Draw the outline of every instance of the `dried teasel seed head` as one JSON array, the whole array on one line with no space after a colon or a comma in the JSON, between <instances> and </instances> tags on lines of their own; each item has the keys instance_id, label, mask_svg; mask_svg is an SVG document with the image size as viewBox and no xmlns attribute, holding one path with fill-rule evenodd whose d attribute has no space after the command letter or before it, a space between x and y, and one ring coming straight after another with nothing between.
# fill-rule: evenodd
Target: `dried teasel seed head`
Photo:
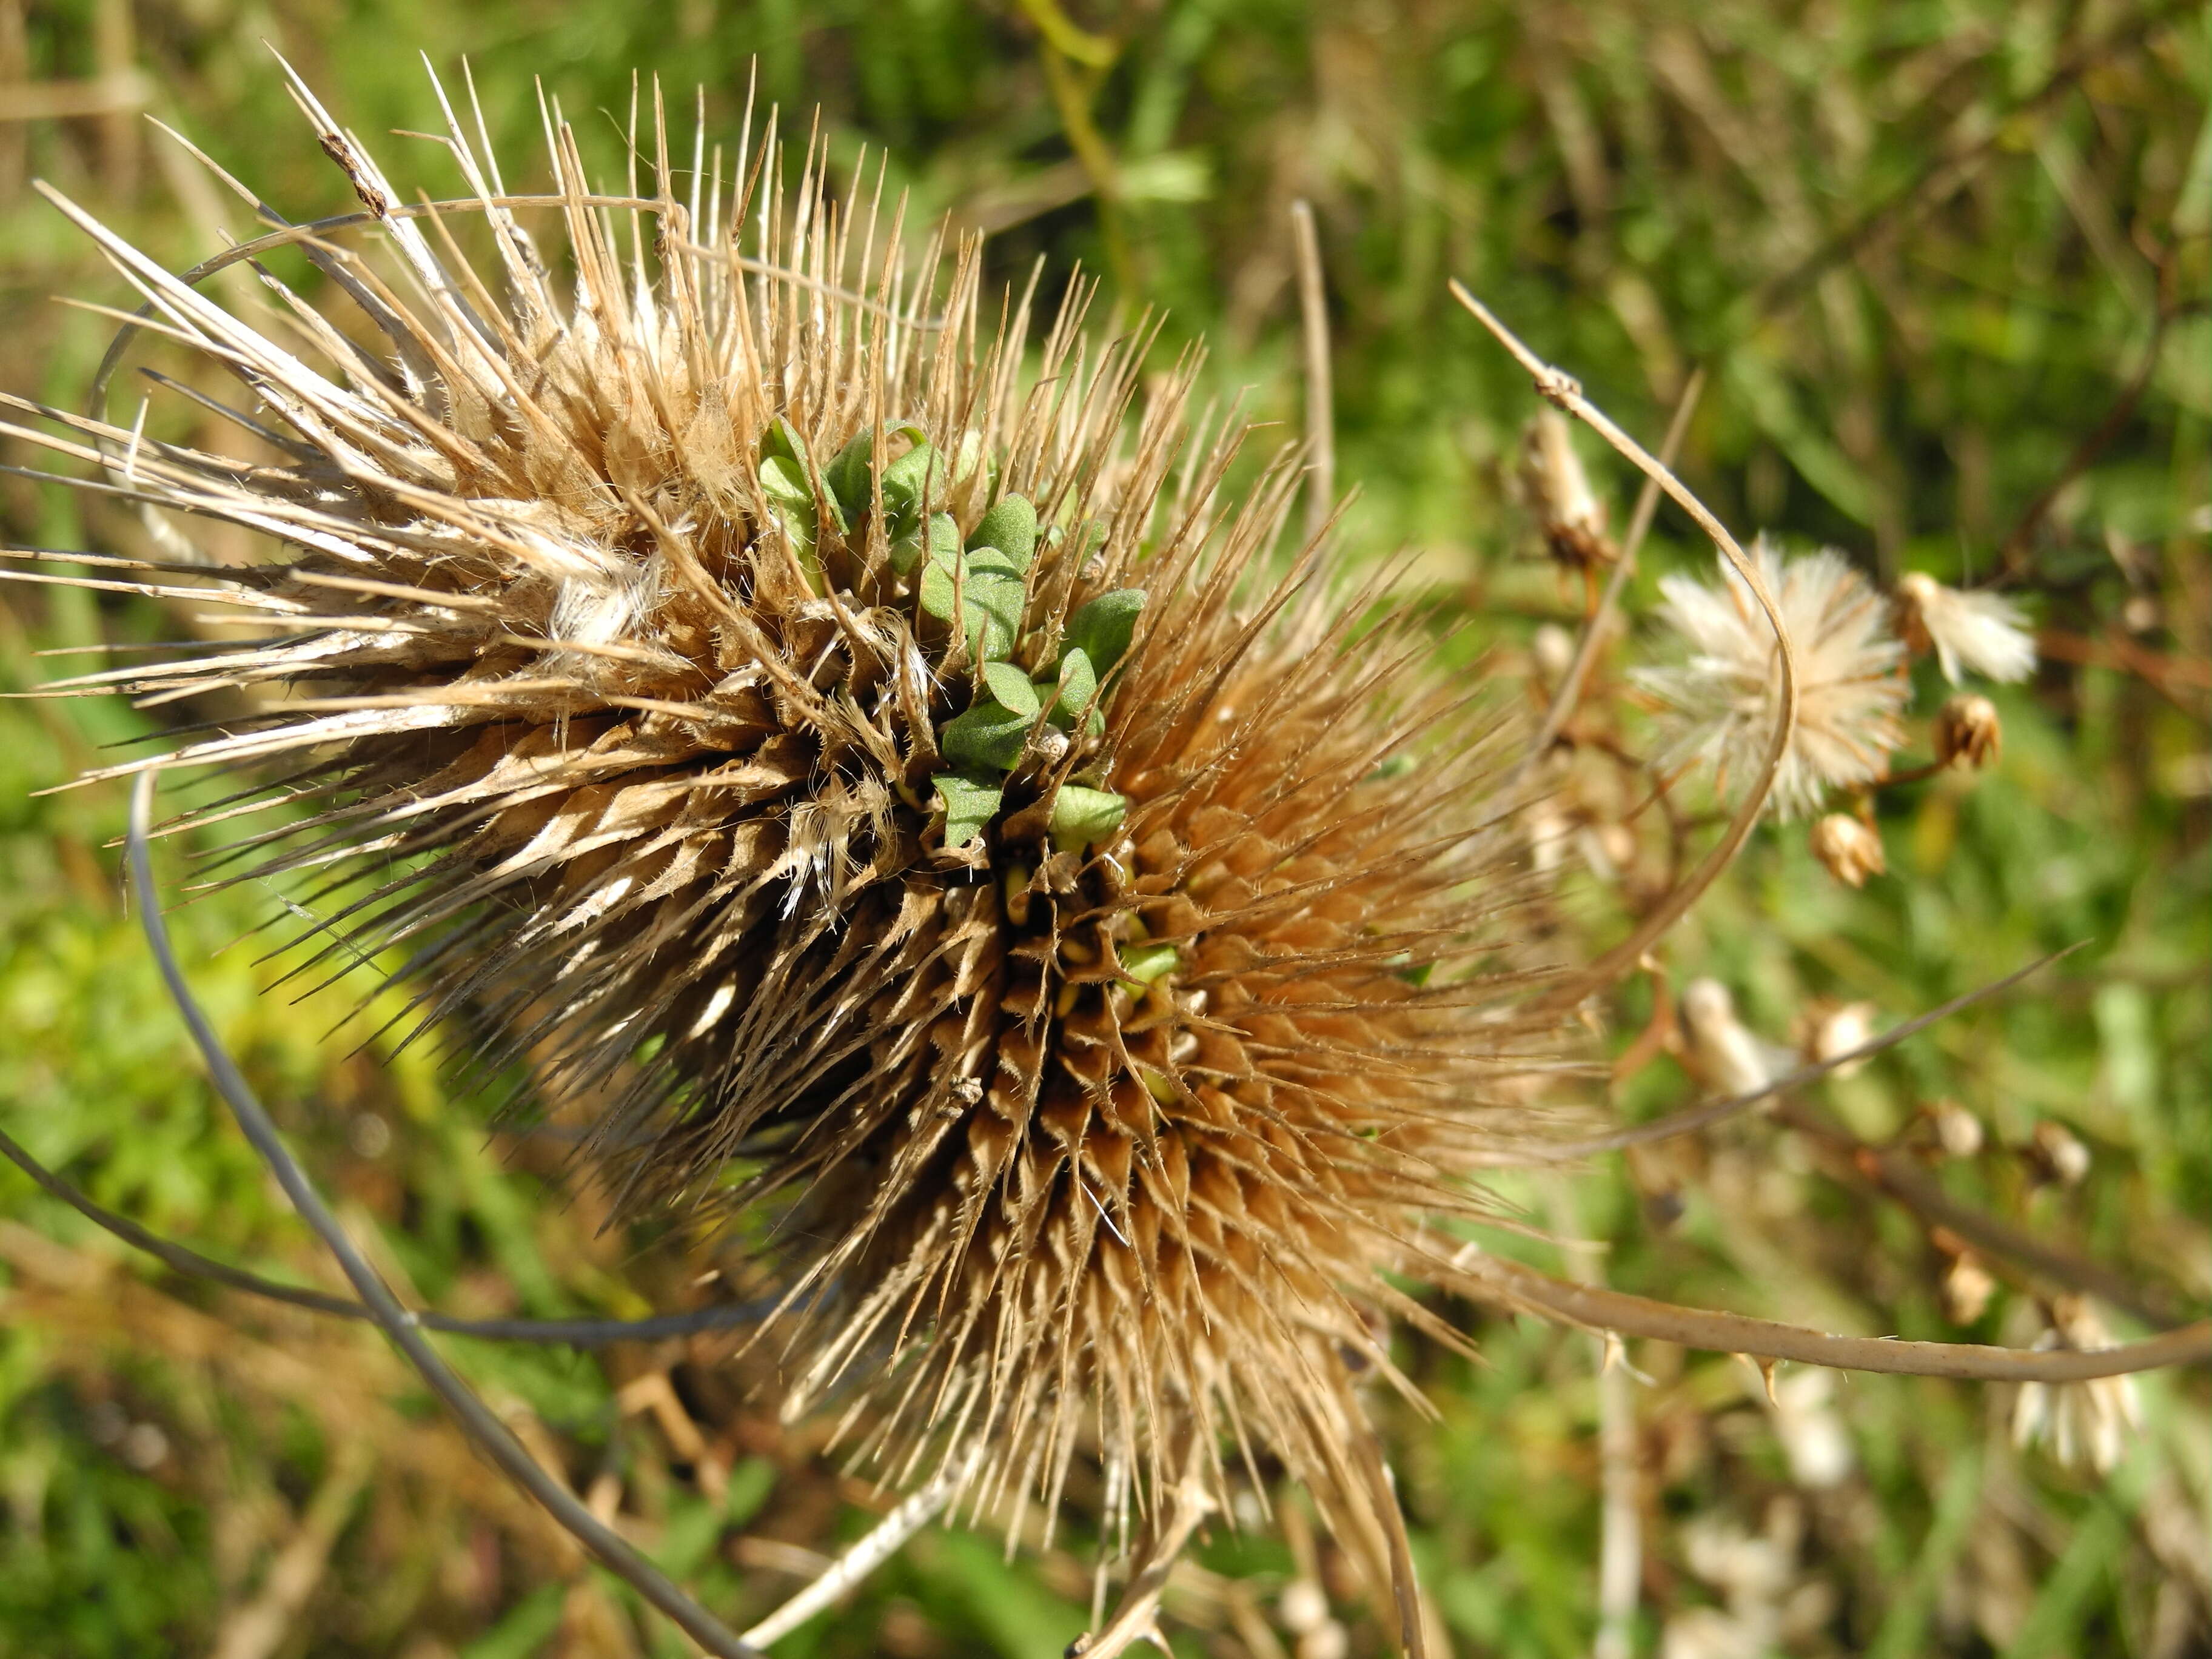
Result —
<instances>
[{"instance_id":1,"label":"dried teasel seed head","mask_svg":"<svg viewBox=\"0 0 2212 1659\"><path fill-rule=\"evenodd\" d=\"M1547 405L1539 410L1524 434L1521 471L1522 492L1553 557L1563 564L1577 568L1611 565L1620 555L1607 532L1607 513L1605 504L1594 490L1573 441L1571 423L1562 412Z\"/></svg>"},{"instance_id":2,"label":"dried teasel seed head","mask_svg":"<svg viewBox=\"0 0 2212 1659\"><path fill-rule=\"evenodd\" d=\"M1995 763L2002 750L2002 721L1995 705L1984 696L1961 692L1949 696L1940 708L1933 726L1933 743L1936 762L1942 766L1982 769Z\"/></svg>"},{"instance_id":3,"label":"dried teasel seed head","mask_svg":"<svg viewBox=\"0 0 2212 1659\"><path fill-rule=\"evenodd\" d=\"M1851 813L1831 812L1816 820L1808 834L1808 844L1814 857L1832 875L1854 888L1861 888L1869 876L1883 873L1886 869L1883 845L1878 831Z\"/></svg>"},{"instance_id":4,"label":"dried teasel seed head","mask_svg":"<svg viewBox=\"0 0 2212 1659\"><path fill-rule=\"evenodd\" d=\"M1241 434L1201 441L1183 416L1195 366L1147 378L1147 337L1087 340L1079 288L1031 358L1027 303L990 339L975 249L910 270L896 239L842 217L813 152L788 206L775 146L755 155L765 203L722 187L682 203L664 137L651 194L608 204L554 122L550 196L515 198L458 119L448 137L475 197L421 216L297 81L293 88L374 219L357 247L286 230L381 337L376 351L266 275L295 325L281 343L64 204L167 319L158 342L242 383L257 465L44 410L125 467L138 500L276 537L261 565L157 572L269 629L252 647L209 646L64 684L158 702L247 689L259 702L144 765L246 774L246 796L183 817L226 824L256 796L291 816L228 849L245 882L313 872L338 910L307 935L311 967L397 959L398 988L482 1079L523 1074L546 1109L570 1113L618 1214L742 1229L781 1302L755 1337L794 1418L835 1395L858 1450L906 1480L958 1462L978 1511L1058 1495L1079 1453L1147 1508L1197 1468L1220 1494L1226 1444L1278 1458L1333 1516L1370 1513L1353 1467L1391 1311L1410 1304L1385 1273L1456 1282L1431 1212L1479 1211L1478 1170L1514 1162L1547 1127L1527 1103L1553 1054L1555 1017L1527 1009L1511 915L1531 890L1498 781L1512 744L1425 649L1420 614L1333 599L1316 554L1267 574L1300 474L1279 459L1241 501L1224 493ZM10 434L77 457L76 437L9 425Z\"/></svg>"}]
</instances>

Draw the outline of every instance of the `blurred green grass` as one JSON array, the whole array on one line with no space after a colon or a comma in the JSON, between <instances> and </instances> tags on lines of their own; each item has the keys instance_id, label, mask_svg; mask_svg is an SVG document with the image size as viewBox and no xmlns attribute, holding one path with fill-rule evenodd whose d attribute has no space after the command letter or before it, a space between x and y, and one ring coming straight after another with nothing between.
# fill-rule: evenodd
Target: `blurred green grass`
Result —
<instances>
[{"instance_id":1,"label":"blurred green grass","mask_svg":"<svg viewBox=\"0 0 2212 1659\"><path fill-rule=\"evenodd\" d=\"M533 76L577 120L596 165L614 176L634 74L703 89L710 128L734 134L749 81L803 127L819 109L835 176L887 166L921 217L994 231L991 269L1013 281L1083 267L1128 319L1152 306L1167 315L1164 350L1211 341L1210 386L1295 434L1301 408L1288 204L1316 206L1331 298L1345 541L1353 555L1418 550L1410 572L1443 622L1465 619L1511 696L1535 624L1578 613L1580 599L1536 558L1509 485L1527 382L1445 297L1455 275L1634 432L1656 435L1692 367L1713 377L1685 449L1685 475L1731 524L1833 544L1883 575L2003 570L2046 640L2043 672L2001 698L2007 753L1996 773L1884 793L1890 876L1851 893L1766 830L1666 954L1676 974L1711 973L1778 1040L1816 997L1867 1000L1898 1018L2081 939L2090 948L1832 1086L1826 1103L1863 1138L1905 1128L1924 1103L1962 1101L1987 1123L1992 1150L1943 1172L1954 1194L2202 1299L2212 1285L2202 1195L2212 1181L2212 785L2203 761L2212 605L2212 128L2203 7L1855 0L1656 8L1156 0L1121 9L929 1L664 7L514 4L0 3L0 84L144 73L152 112L296 218L351 206L284 96L264 36L385 156L434 110L416 52L446 72L466 55L512 182L539 145ZM284 1624L276 1651L406 1658L678 1651L564 1557L447 1436L372 1339L210 1297L164 1277L0 1174L0 1656L213 1651L319 1495L339 1510L327 1568ZM1692 1613L1735 1605L1693 1540L1762 1547L1792 1653L2173 1656L2209 1652L2204 1517L2212 1464L2201 1376L2144 1380L2144 1427L2109 1480L2058 1470L2007 1438L2004 1392L1861 1377L1778 1413L1723 1358L1638 1352L1647 1555L1639 1651L1722 1659ZM82 701L0 708L0 1125L115 1208L240 1261L322 1269L212 1100L119 901L112 845L122 801L109 789L45 796L146 717ZM197 985L256 1082L388 1263L423 1299L490 1312L634 1314L683 1287L646 1243L595 1237L552 1160L487 1141L482 1107L451 1100L428 1054L358 1053L346 987L295 1008L232 941L267 917L271 896L217 894L179 912ZM1546 1224L1612 1241L1606 1271L1624 1287L1869 1333L2026 1342L2039 1328L2029 1299L2010 1290L1969 1327L1940 1305L1941 1255L1903 1211L1872 1205L1786 1135L1759 1124L1566 1184L1508 1176L1499 1189ZM1463 1309L1481 1364L1410 1344L1438 1419L1388 1413L1425 1579L1462 1650L1513 1659L1589 1650L1599 1548L1593 1345ZM866 1522L818 1445L726 1401L690 1399L738 1470L720 1505L622 1391L653 1358L454 1346L492 1396L544 1425L580 1484L619 1480L651 1545L733 1616L764 1612L793 1583L740 1536L831 1551ZM132 113L0 123L0 387L67 406L80 401L110 326L49 296L128 303L123 287L22 184L33 173L87 202L173 264L247 222L181 176ZM1089 1600L1082 1540L1007 1564L988 1540L932 1534L778 1653L1056 1653ZM1240 1653L1238 1599L1268 1601L1298 1562L1270 1531L1223 1532L1170 1602L1180 1652ZM174 625L151 610L54 589L7 596L3 673L19 688L96 659L33 659L35 649L146 640ZM118 549L131 527L49 485L0 480L7 533L20 544ZM2067 1122L2094 1153L2079 1188L2036 1182L2021 1154L2037 1121ZM1662 515L1631 611L1660 574L1705 562L1686 524ZM1832 1486L1806 1484L1791 1436L1841 1430L1852 1468ZM1094 40L1103 64L1063 63L1057 100L1040 15ZM1639 1073L1622 1093L1632 1115L1685 1098L1670 1064ZM1618 908L1593 878L1569 894L1571 925L1603 932ZM393 171L449 189L450 164L427 144ZM1607 1040L1618 1048L1649 1007L1632 987ZM371 1448L374 1473L350 1486L338 1447ZM2069 458L2116 412L2102 448L2070 474Z\"/></svg>"}]
</instances>

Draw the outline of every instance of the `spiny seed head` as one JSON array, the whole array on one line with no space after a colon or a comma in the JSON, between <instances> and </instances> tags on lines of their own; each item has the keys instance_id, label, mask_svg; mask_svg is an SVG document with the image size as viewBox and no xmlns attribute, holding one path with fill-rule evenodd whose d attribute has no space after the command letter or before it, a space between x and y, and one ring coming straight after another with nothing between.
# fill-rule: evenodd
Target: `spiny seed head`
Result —
<instances>
[{"instance_id":1,"label":"spiny seed head","mask_svg":"<svg viewBox=\"0 0 2212 1659\"><path fill-rule=\"evenodd\" d=\"M1500 913L1517 895L1489 751L1407 617L1327 599L1310 558L1273 582L1259 574L1297 483L1280 464L1238 505L1220 494L1235 439L1201 443L1184 426L1188 361L1133 413L1146 339L1092 344L1072 300L1026 371L1027 299L982 343L974 251L909 279L896 240L839 216L811 164L787 209L772 144L745 190L596 198L557 120L551 196L519 207L456 122L452 146L480 201L416 212L301 86L301 100L356 185L381 246L288 232L383 336L371 353L268 276L283 327L238 318L63 203L147 298L160 327L246 388L234 420L268 452L250 464L69 416L138 501L267 532L283 556L191 578L271 637L75 681L157 702L223 690L256 695L252 714L148 763L252 769L300 817L233 844L251 878L322 873L339 913L309 940L322 967L395 951L420 1015L471 1032L483 1073L525 1064L543 1095L593 1105L585 1152L629 1212L749 1218L787 1294L769 1327L796 1413L836 1389L895 1469L981 1444L981 1493L1058 1488L1078 1450L1107 1463L1109 1492L1178 1477L1193 1447L1217 1479L1224 1440L1276 1453L1325 1495L1346 1487L1359 1372L1395 1377L1376 1327L1410 1304L1380 1275L1443 1272L1435 1216L1480 1207L1465 1177L1527 1146L1533 1048ZM764 226L747 252L723 228Z\"/></svg>"}]
</instances>

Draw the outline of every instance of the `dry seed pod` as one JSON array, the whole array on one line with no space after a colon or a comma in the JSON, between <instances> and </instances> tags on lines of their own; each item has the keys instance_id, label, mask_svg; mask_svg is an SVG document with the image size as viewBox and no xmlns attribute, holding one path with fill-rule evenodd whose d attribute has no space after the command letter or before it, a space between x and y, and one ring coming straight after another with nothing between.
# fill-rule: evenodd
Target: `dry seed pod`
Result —
<instances>
[{"instance_id":1,"label":"dry seed pod","mask_svg":"<svg viewBox=\"0 0 2212 1659\"><path fill-rule=\"evenodd\" d=\"M360 247L286 232L383 337L380 357L275 283L307 342L280 345L64 201L182 343L246 388L235 421L270 453L254 466L94 421L49 417L101 447L142 500L273 535L282 550L250 568L145 568L141 590L234 607L271 635L66 682L157 702L246 687L272 694L245 719L137 766L216 768L295 815L231 848L241 881L318 872L338 914L309 944L316 972L390 951L423 1021L465 1020L483 1076L526 1067L539 1094L594 1111L580 1154L628 1213L745 1223L786 1294L768 1326L795 1415L837 1390L869 1449L909 1479L981 1444L973 1507L1057 1492L1079 1451L1158 1494L1226 1443L1271 1450L1340 1515L1362 1374L1394 1376L1376 1333L1405 1298L1380 1273L1449 1275L1425 1214L1480 1203L1468 1176L1514 1158L1541 1126L1522 1103L1549 1031L1516 1012L1505 909L1523 894L1488 738L1419 645L1421 622L1329 602L1310 557L1278 583L1259 574L1298 481L1279 464L1241 506L1218 497L1234 440L1183 456L1188 366L1135 410L1145 341L1086 342L1075 297L1024 374L1028 307L981 347L976 257L908 274L895 241L840 218L811 164L789 214L722 191L679 203L663 138L656 192L610 218L556 123L553 197L517 204L459 120L449 129L488 263L471 270L295 80L294 90L370 210ZM722 226L765 225L766 244L743 254ZM15 436L82 456L74 440L16 426ZM547 275L563 236L575 289Z\"/></svg>"},{"instance_id":2,"label":"dry seed pod","mask_svg":"<svg viewBox=\"0 0 2212 1659\"><path fill-rule=\"evenodd\" d=\"M1833 812L1817 819L1809 833L1808 844L1814 857L1832 876L1854 888L1862 888L1869 876L1884 873L1886 867L1883 845L1876 830L1849 813Z\"/></svg>"},{"instance_id":3,"label":"dry seed pod","mask_svg":"<svg viewBox=\"0 0 2212 1659\"><path fill-rule=\"evenodd\" d=\"M1619 551L1607 534L1607 513L1604 502L1595 494L1573 442L1571 425L1562 412L1547 405L1539 410L1524 434L1522 459L1522 490L1551 555L1563 564L1580 568L1609 565L1619 560Z\"/></svg>"},{"instance_id":4,"label":"dry seed pod","mask_svg":"<svg viewBox=\"0 0 2212 1659\"><path fill-rule=\"evenodd\" d=\"M1994 1278L1972 1253L1963 1251L1955 1256L1942 1280L1941 1295L1946 1315L1954 1324L1972 1325L1982 1318L1997 1287Z\"/></svg>"},{"instance_id":5,"label":"dry seed pod","mask_svg":"<svg viewBox=\"0 0 2212 1659\"><path fill-rule=\"evenodd\" d=\"M1986 697L1972 693L1957 693L1948 698L1940 709L1933 726L1933 744L1936 762L1942 766L1982 769L1996 762L2002 749L2002 723L1995 705Z\"/></svg>"},{"instance_id":6,"label":"dry seed pod","mask_svg":"<svg viewBox=\"0 0 2212 1659\"><path fill-rule=\"evenodd\" d=\"M2030 1155L2047 1177L2066 1187L2078 1186L2089 1172L2093 1159L2089 1148L2067 1127L2053 1119L2039 1120L2031 1133Z\"/></svg>"},{"instance_id":7,"label":"dry seed pod","mask_svg":"<svg viewBox=\"0 0 2212 1659\"><path fill-rule=\"evenodd\" d=\"M1986 1138L1980 1118L1957 1102L1947 1099L1937 1102L1929 1111L1940 1146L1947 1156L1960 1158L1975 1157L1981 1151Z\"/></svg>"}]
</instances>

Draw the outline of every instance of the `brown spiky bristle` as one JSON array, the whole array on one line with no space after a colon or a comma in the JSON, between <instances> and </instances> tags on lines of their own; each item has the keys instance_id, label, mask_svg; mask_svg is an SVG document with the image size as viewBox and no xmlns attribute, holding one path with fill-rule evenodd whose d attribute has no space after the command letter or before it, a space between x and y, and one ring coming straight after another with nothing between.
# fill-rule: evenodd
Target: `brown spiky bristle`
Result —
<instances>
[{"instance_id":1,"label":"brown spiky bristle","mask_svg":"<svg viewBox=\"0 0 2212 1659\"><path fill-rule=\"evenodd\" d=\"M524 1059L545 1094L602 1103L585 1149L631 1212L757 1216L787 1295L761 1340L781 1345L795 1411L834 1388L857 1389L879 1449L985 1445L984 1491L1055 1491L1079 1445L1105 1459L1123 1495L1233 1443L1273 1450L1325 1490L1353 1492L1354 1374L1391 1374L1378 1322L1419 1309L1380 1277L1433 1263L1426 1218L1477 1202L1464 1177L1526 1144L1510 1087L1530 1069L1499 917L1511 888L1485 745L1411 616L1324 595L1311 561L1262 578L1296 477L1279 465L1237 506L1221 492L1234 441L1199 442L1183 423L1188 363L1133 408L1145 338L1092 346L1071 302L1025 373L1026 302L980 346L975 258L904 284L896 240L857 247L810 164L792 210L738 193L593 198L565 126L551 123L556 194L519 203L454 123L452 146L482 199L410 214L366 154L298 90L393 257L348 251L333 227L289 234L386 339L371 354L265 274L276 320L242 321L63 203L149 300L155 326L240 380L257 407L231 413L264 454L246 464L94 421L53 416L89 442L9 428L109 468L106 489L160 512L224 520L280 538L282 559L139 585L229 604L273 637L67 683L160 701L242 690L252 712L147 764L252 769L292 816L230 846L237 880L323 872L310 968L392 952L427 1024L464 1015L488 1072ZM518 216L556 221L575 283L564 301ZM494 258L472 270L447 222L469 206ZM769 240L746 252L721 228L755 222ZM943 318L921 320L907 295L942 291ZM772 143L747 179L780 176Z\"/></svg>"}]
</instances>

